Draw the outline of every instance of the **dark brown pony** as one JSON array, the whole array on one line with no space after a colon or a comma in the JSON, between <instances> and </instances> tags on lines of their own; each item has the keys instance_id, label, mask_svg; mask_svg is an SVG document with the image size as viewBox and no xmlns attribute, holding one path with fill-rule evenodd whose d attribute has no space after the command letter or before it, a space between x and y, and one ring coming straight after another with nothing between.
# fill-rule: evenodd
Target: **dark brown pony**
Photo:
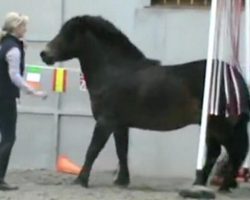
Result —
<instances>
[{"instance_id":1,"label":"dark brown pony","mask_svg":"<svg viewBox=\"0 0 250 200\"><path fill-rule=\"evenodd\" d=\"M127 162L129 127L163 131L177 129L190 124L199 124L201 116L206 60L202 60L171 66L161 66L159 62L145 57L142 52L135 47L123 33L117 29L114 25L100 17L82 16L72 18L64 24L60 31L41 53L41 57L44 62L49 64L74 58L78 58L80 62L82 71L86 77L93 115L96 121L92 139L86 155L84 166L76 181L87 188L92 165L113 132L119 163L119 172L114 184L126 186L129 182L129 171ZM249 119L247 110L232 120L223 114L217 116L209 116L207 140L207 155L205 165L202 171L197 172L195 183L204 186L221 150L221 145L225 146L229 155L228 172L224 174L224 181L220 189L227 190L232 187L236 187L235 176L245 157L248 149L248 143L247 124ZM240 86L245 95L245 99L249 103L249 94L244 81L240 75ZM222 92L221 97L224 103L224 93Z\"/></svg>"}]
</instances>

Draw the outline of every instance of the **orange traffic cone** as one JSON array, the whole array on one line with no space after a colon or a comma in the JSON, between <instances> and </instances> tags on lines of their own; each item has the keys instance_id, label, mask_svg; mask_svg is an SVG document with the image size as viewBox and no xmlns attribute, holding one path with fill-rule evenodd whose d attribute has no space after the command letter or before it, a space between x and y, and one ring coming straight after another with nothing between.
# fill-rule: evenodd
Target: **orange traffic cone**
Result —
<instances>
[{"instance_id":1,"label":"orange traffic cone","mask_svg":"<svg viewBox=\"0 0 250 200\"><path fill-rule=\"evenodd\" d=\"M80 173L81 169L81 167L76 165L76 164L71 161L67 156L61 155L58 158L56 168L58 172L67 173L77 175Z\"/></svg>"}]
</instances>

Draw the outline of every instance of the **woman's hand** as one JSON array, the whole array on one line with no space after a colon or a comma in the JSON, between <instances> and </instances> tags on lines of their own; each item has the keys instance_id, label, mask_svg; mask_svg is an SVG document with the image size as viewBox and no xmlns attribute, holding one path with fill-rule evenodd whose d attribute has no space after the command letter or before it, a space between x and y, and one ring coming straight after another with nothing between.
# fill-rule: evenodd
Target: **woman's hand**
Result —
<instances>
[{"instance_id":1,"label":"woman's hand","mask_svg":"<svg viewBox=\"0 0 250 200\"><path fill-rule=\"evenodd\" d=\"M47 92L39 90L40 91L35 91L34 90L33 95L39 97L43 99L46 99L48 95Z\"/></svg>"}]
</instances>

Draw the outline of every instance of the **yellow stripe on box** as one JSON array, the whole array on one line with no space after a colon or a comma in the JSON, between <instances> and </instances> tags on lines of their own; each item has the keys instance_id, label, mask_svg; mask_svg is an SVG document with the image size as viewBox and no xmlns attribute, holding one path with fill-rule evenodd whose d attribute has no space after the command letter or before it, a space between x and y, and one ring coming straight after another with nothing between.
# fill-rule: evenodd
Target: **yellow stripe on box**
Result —
<instances>
[{"instance_id":1,"label":"yellow stripe on box","mask_svg":"<svg viewBox=\"0 0 250 200\"><path fill-rule=\"evenodd\" d=\"M66 76L67 72L66 74L67 71L66 70L61 68L58 68L54 70L54 79L53 90L56 92L65 92L66 88Z\"/></svg>"}]
</instances>

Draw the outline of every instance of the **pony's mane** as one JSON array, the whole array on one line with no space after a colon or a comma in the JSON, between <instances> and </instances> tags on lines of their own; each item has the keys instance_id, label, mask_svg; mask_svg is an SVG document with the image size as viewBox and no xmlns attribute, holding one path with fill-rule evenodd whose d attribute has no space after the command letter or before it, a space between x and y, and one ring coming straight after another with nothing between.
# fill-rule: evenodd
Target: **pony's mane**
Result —
<instances>
[{"instance_id":1,"label":"pony's mane","mask_svg":"<svg viewBox=\"0 0 250 200\"><path fill-rule=\"evenodd\" d=\"M146 59L144 55L135 45L131 43L127 36L126 36L117 28L111 23L108 21L99 16L90 16L86 15L82 16L78 16L71 19L64 24L63 29L77 29L80 31L90 30L97 38L100 38L107 41L119 46L123 53L126 55L133 56L131 57L141 59Z\"/></svg>"}]
</instances>

